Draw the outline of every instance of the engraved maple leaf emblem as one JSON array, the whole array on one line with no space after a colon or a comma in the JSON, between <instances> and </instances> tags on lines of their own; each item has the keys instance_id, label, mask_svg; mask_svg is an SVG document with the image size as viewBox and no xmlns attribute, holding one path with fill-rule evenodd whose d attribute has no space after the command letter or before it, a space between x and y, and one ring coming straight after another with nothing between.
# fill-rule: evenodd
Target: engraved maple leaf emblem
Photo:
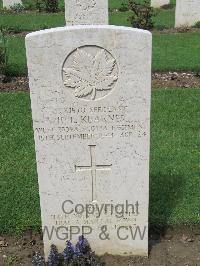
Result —
<instances>
[{"instance_id":1,"label":"engraved maple leaf emblem","mask_svg":"<svg viewBox=\"0 0 200 266\"><path fill-rule=\"evenodd\" d=\"M79 98L83 98L90 95L90 100L95 100L97 91L107 91L111 90L118 77L114 72L114 69L117 61L113 58L109 58L103 48L94 55L88 53L82 49L78 49L74 56L73 61L71 67L63 69L64 73L64 85L69 88L73 90L74 95Z\"/></svg>"}]
</instances>

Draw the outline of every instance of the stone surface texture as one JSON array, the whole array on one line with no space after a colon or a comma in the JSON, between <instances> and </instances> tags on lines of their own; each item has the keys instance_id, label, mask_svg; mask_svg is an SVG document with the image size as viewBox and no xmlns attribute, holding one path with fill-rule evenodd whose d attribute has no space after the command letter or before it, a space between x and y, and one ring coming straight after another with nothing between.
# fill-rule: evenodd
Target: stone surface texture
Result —
<instances>
[{"instance_id":1,"label":"stone surface texture","mask_svg":"<svg viewBox=\"0 0 200 266\"><path fill-rule=\"evenodd\" d=\"M200 21L200 0L177 0L176 3L176 10L175 23L175 27L183 27L192 26L199 21Z\"/></svg>"},{"instance_id":2,"label":"stone surface texture","mask_svg":"<svg viewBox=\"0 0 200 266\"><path fill-rule=\"evenodd\" d=\"M4 7L8 9L10 9L10 7L16 4L22 4L22 1L20 0L3 0L3 7Z\"/></svg>"},{"instance_id":3,"label":"stone surface texture","mask_svg":"<svg viewBox=\"0 0 200 266\"><path fill-rule=\"evenodd\" d=\"M103 25L107 25L108 23L108 0L71 0L69 1L65 1L65 15L66 25L70 26L73 25Z\"/></svg>"},{"instance_id":4,"label":"stone surface texture","mask_svg":"<svg viewBox=\"0 0 200 266\"><path fill-rule=\"evenodd\" d=\"M170 0L151 0L151 6L155 8L160 8L162 6L170 4Z\"/></svg>"},{"instance_id":5,"label":"stone surface texture","mask_svg":"<svg viewBox=\"0 0 200 266\"><path fill-rule=\"evenodd\" d=\"M151 51L152 47L151 32L122 27L95 25L97 26L79 26L58 28L29 34L26 38L26 44L31 94L31 100L39 186L43 229L47 227L49 231L54 228L51 240L44 233L44 244L47 257L51 243L56 244L61 252L65 246L65 239L71 237L62 226L77 232L75 225L81 229L72 239L75 243L83 225L86 232L92 230L91 234L86 235L93 249L99 255L106 253L122 255L148 255L148 213L149 191L149 159L150 123L151 67ZM96 209L94 214L88 215L82 209L81 205L85 206L91 203L90 210ZM110 238L104 241L102 232L105 225ZM115 206L122 203L126 206L126 202L135 206L124 210L122 216L123 206ZM102 208L102 212L99 216L97 208ZM110 205L105 211L105 204Z\"/></svg>"}]
</instances>

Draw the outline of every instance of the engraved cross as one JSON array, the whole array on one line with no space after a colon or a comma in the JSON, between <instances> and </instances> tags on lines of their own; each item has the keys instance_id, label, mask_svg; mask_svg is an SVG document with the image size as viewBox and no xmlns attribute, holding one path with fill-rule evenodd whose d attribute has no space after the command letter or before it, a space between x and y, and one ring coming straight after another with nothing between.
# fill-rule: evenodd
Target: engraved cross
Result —
<instances>
[{"instance_id":1,"label":"engraved cross","mask_svg":"<svg viewBox=\"0 0 200 266\"><path fill-rule=\"evenodd\" d=\"M99 171L110 171L112 166L112 164L106 165L107 164L101 165L96 164L95 151L95 149L96 145L89 145L90 151L90 165L86 166L79 166L75 165L75 171L78 172L85 171L89 171L91 172L92 182L92 201L94 201L96 196L96 172Z\"/></svg>"}]
</instances>

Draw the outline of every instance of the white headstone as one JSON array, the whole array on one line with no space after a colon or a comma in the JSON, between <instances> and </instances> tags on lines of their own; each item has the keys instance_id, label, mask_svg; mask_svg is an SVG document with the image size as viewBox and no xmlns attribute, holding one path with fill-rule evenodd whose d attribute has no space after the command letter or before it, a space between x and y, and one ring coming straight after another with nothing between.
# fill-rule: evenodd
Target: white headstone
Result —
<instances>
[{"instance_id":1,"label":"white headstone","mask_svg":"<svg viewBox=\"0 0 200 266\"><path fill-rule=\"evenodd\" d=\"M155 8L160 8L162 6L170 4L170 0L151 0L151 6Z\"/></svg>"},{"instance_id":2,"label":"white headstone","mask_svg":"<svg viewBox=\"0 0 200 266\"><path fill-rule=\"evenodd\" d=\"M11 9L9 8L17 4L22 4L22 1L20 0L3 0L3 7L9 9Z\"/></svg>"},{"instance_id":3,"label":"white headstone","mask_svg":"<svg viewBox=\"0 0 200 266\"><path fill-rule=\"evenodd\" d=\"M70 26L71 25L100 25L104 25L108 24L108 1L104 0L66 0L65 3L65 13L66 25Z\"/></svg>"},{"instance_id":4,"label":"white headstone","mask_svg":"<svg viewBox=\"0 0 200 266\"><path fill-rule=\"evenodd\" d=\"M93 249L98 255L106 253L124 255L148 255L148 212L149 190L149 155L150 121L151 69L151 51L152 47L151 33L142 30L104 25L94 26L72 26L47 30L28 34L26 38L26 44L30 85L32 111L41 207L44 244L46 259L52 243L58 246L59 251L63 250L67 239L77 240L78 235L85 234Z\"/></svg>"},{"instance_id":5,"label":"white headstone","mask_svg":"<svg viewBox=\"0 0 200 266\"><path fill-rule=\"evenodd\" d=\"M196 22L200 21L200 0L176 0L176 12L175 23L175 27L180 27L193 26Z\"/></svg>"}]
</instances>

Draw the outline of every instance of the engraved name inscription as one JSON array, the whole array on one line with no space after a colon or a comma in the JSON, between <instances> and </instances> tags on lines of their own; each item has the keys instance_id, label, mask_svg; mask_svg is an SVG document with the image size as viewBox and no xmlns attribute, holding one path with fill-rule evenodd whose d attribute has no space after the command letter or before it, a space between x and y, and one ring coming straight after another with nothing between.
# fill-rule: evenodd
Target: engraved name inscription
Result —
<instances>
[{"instance_id":1,"label":"engraved name inscription","mask_svg":"<svg viewBox=\"0 0 200 266\"><path fill-rule=\"evenodd\" d=\"M90 139L109 138L118 137L122 138L137 137L141 138L146 136L146 132L145 121L133 120L132 121L127 117L128 111L128 107L124 105L118 106L111 106L77 107L67 107L63 109L58 109L54 116L46 118L51 124L46 128L45 124L40 127L35 128L35 132L37 137L41 142L48 141L69 141L75 139L79 139L86 140Z\"/></svg>"},{"instance_id":2,"label":"engraved name inscription","mask_svg":"<svg viewBox=\"0 0 200 266\"><path fill-rule=\"evenodd\" d=\"M48 117L46 118L50 123L48 127L44 124L39 127L35 128L35 132L37 137L41 142L48 141L69 141L75 139L79 139L86 140L90 139L109 138L118 137L122 138L137 137L141 138L146 136L146 132L145 121L133 120L132 121L127 117L128 111L127 106L112 106L78 107L70 107L62 108L57 110L52 117Z\"/></svg>"}]
</instances>

